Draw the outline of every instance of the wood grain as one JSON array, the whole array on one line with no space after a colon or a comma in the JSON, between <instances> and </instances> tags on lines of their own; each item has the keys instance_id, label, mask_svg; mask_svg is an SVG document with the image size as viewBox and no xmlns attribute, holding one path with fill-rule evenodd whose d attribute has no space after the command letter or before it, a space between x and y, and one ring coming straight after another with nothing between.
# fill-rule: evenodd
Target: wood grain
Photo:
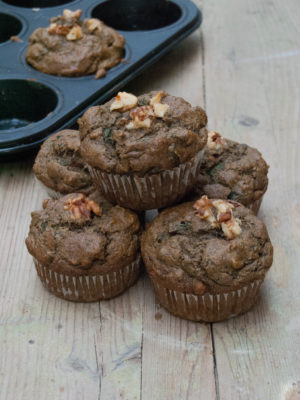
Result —
<instances>
[{"instance_id":1,"label":"wood grain","mask_svg":"<svg viewBox=\"0 0 300 400\"><path fill-rule=\"evenodd\" d=\"M254 310L239 318L213 326L220 399L271 399L300 398L298 383L300 376L300 321L299 317L300 303L299 284L300 280L299 259L299 195L300 181L298 172L300 167L298 154L299 144L299 96L300 38L298 33L299 27L295 22L299 17L300 11L295 2L230 0L205 2L205 20L204 24L206 103L210 128L221 131L225 136L256 146L270 164L270 185L264 199L260 215L267 224L274 247L274 264L266 279L261 300Z\"/></svg>"},{"instance_id":2,"label":"wood grain","mask_svg":"<svg viewBox=\"0 0 300 400\"><path fill-rule=\"evenodd\" d=\"M260 214L267 225L274 245L274 264L266 279L260 302L251 312L226 322L211 325L188 322L174 317L157 305L149 280L145 275L129 291L114 300L90 304L76 304L60 300L44 290L36 275L32 260L24 245L30 221L30 211L40 208L45 193L36 183L31 172L32 160L0 164L0 233L0 400L83 400L140 399L145 400L210 399L300 400L300 291L299 251L300 247L300 187L298 151L299 147L299 70L300 64L299 7L297 0L205 0L196 2L203 10L204 21L202 30L197 31L125 88L137 94L160 88L185 98L193 104L205 106L209 117L209 128L218 130L227 137L244 142L259 148L270 165L270 183Z\"/></svg>"},{"instance_id":3,"label":"wood grain","mask_svg":"<svg viewBox=\"0 0 300 400\"><path fill-rule=\"evenodd\" d=\"M160 400L164 399L168 400L179 399L200 400L215 399L214 369L212 344L209 324L197 324L181 320L171 315L156 303L149 279L145 280L144 296L142 370L142 399ZM204 105L203 70L203 60L202 55L203 47L201 30L198 30L159 62L129 85L126 90L139 94L152 90L162 88L173 95L182 96L194 105ZM200 2L196 3L201 6Z\"/></svg>"}]
</instances>

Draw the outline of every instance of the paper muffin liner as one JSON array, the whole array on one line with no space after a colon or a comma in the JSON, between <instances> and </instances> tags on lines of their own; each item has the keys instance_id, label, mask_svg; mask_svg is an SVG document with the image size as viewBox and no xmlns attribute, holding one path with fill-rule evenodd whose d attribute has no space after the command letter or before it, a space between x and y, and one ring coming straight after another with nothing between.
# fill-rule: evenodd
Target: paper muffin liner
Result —
<instances>
[{"instance_id":1,"label":"paper muffin liner","mask_svg":"<svg viewBox=\"0 0 300 400\"><path fill-rule=\"evenodd\" d=\"M97 188L106 198L114 204L118 204L124 207L136 210L146 210L165 207L174 204L187 194L196 182L200 171L203 149L194 158L194 160L183 164L171 170L166 170L159 173L143 177L132 175L122 175L105 172L97 168L89 167L90 173Z\"/></svg>"},{"instance_id":2,"label":"paper muffin liner","mask_svg":"<svg viewBox=\"0 0 300 400\"><path fill-rule=\"evenodd\" d=\"M256 215L257 215L261 205L263 198L263 194L259 199L255 200L251 203L247 205L247 208L251 209L254 213Z\"/></svg>"},{"instance_id":3,"label":"paper muffin liner","mask_svg":"<svg viewBox=\"0 0 300 400\"><path fill-rule=\"evenodd\" d=\"M215 322L234 317L251 309L258 300L260 293L260 288L263 282L263 279L256 280L246 285L239 289L217 294L212 294L206 293L202 295L196 295L182 292L166 288L157 282L152 281L158 302L170 312L175 315L185 319L201 322Z\"/></svg>"},{"instance_id":4,"label":"paper muffin liner","mask_svg":"<svg viewBox=\"0 0 300 400\"><path fill-rule=\"evenodd\" d=\"M37 273L43 284L46 289L55 295L64 299L77 302L89 302L102 300L112 298L120 294L135 283L139 276L141 263L141 256L139 255L133 262L114 271L102 274L89 275L89 274L75 276L68 274L55 272L48 267L43 266L38 260L34 258L34 261Z\"/></svg>"}]
</instances>

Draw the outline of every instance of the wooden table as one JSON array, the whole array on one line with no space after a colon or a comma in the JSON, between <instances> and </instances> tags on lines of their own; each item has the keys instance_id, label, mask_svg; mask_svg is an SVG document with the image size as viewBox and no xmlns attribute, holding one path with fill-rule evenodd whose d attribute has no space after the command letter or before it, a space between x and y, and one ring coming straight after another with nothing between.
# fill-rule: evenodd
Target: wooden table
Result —
<instances>
[{"instance_id":1,"label":"wooden table","mask_svg":"<svg viewBox=\"0 0 300 400\"><path fill-rule=\"evenodd\" d=\"M143 276L136 285L122 296L111 301L89 304L75 304L58 299L44 290L35 272L32 260L24 245L32 210L39 209L45 194L37 185L32 174L32 160L1 165L0 195L1 199L0 288L0 400L97 400L126 399L161 400L194 399L291 400L300 399L300 180L299 176L300 78L300 9L298 0L206 0L197 2L203 12L204 20L202 27L162 60L128 86L127 90L139 94L149 90L163 88L173 94L182 96L194 104L202 105L208 113L210 129L218 130L227 137L244 142L259 148L270 165L270 185L264 199L260 215L267 225L275 250L273 266L267 277L260 302L251 312L227 322L212 324L191 323L173 317L157 305L147 277Z\"/></svg>"}]
</instances>

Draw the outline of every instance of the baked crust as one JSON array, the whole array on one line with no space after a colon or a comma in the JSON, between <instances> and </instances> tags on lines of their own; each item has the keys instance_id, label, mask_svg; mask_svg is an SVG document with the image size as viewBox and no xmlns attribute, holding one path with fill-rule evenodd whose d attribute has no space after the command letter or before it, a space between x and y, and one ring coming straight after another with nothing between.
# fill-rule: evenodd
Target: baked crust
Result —
<instances>
[{"instance_id":1,"label":"baked crust","mask_svg":"<svg viewBox=\"0 0 300 400\"><path fill-rule=\"evenodd\" d=\"M37 178L45 185L51 189L64 194L75 192L80 192L85 194L89 194L95 190L87 167L85 162L80 155L80 143L79 132L75 130L63 130L51 136L43 143L35 160L33 170Z\"/></svg>"},{"instance_id":2,"label":"baked crust","mask_svg":"<svg viewBox=\"0 0 300 400\"><path fill-rule=\"evenodd\" d=\"M246 206L250 205L257 200L261 199L268 186L268 169L269 167L258 150L247 145L223 138L225 143L216 149L209 149L206 145L205 149L198 182L193 192L187 197L187 201L198 197L204 194L211 198L230 199L237 201Z\"/></svg>"},{"instance_id":3,"label":"baked crust","mask_svg":"<svg viewBox=\"0 0 300 400\"><path fill-rule=\"evenodd\" d=\"M231 240L227 239L222 230L211 225L209 221L199 218L192 202L188 202L165 210L158 215L147 228L142 237L142 254L147 270L153 281L163 287L187 293L198 295L206 293L221 293L241 288L247 284L258 280L262 280L272 263L273 255L273 249L264 223L255 216L252 211L238 203L234 202L233 215L240 223L241 233Z\"/></svg>"},{"instance_id":4,"label":"baked crust","mask_svg":"<svg viewBox=\"0 0 300 400\"><path fill-rule=\"evenodd\" d=\"M31 212L32 218L29 232L26 242L29 253L45 267L49 267L53 271L69 275L90 275L103 274L114 271L133 262L139 254L140 224L136 214L119 206L109 207L106 203L86 198L81 194L76 193L67 195L57 200L50 199L45 201L43 210ZM101 208L99 212L95 204Z\"/></svg>"},{"instance_id":5,"label":"baked crust","mask_svg":"<svg viewBox=\"0 0 300 400\"><path fill-rule=\"evenodd\" d=\"M105 76L106 71L120 63L124 56L124 49L125 39L113 29L105 25L102 21L95 19L89 19L79 20L81 13L71 12L71 16L67 16L64 11L64 15L52 18L50 26L46 28L38 28L30 35L28 49L26 55L26 61L36 69L44 73L53 75L74 77L90 75L95 73L97 78ZM75 36L68 36L72 29L75 28ZM91 22L95 24L95 29L91 30ZM80 33L76 39L76 34L79 30Z\"/></svg>"},{"instance_id":6,"label":"baked crust","mask_svg":"<svg viewBox=\"0 0 300 400\"><path fill-rule=\"evenodd\" d=\"M196 154L203 148L206 142L206 129L207 117L205 111L199 107L193 107L182 98L172 96L162 91L155 91L137 97L137 104L131 108L123 111L123 107L115 110L116 98L101 106L91 107L79 121L79 126L81 141L81 154L89 165L106 172L120 174L133 174L141 176L148 174L153 174L172 169L193 159ZM151 104L156 96L160 97L159 107L164 109L157 110L155 115L151 108ZM134 124L137 115L140 119L140 127ZM147 111L151 115L147 119Z\"/></svg>"}]
</instances>

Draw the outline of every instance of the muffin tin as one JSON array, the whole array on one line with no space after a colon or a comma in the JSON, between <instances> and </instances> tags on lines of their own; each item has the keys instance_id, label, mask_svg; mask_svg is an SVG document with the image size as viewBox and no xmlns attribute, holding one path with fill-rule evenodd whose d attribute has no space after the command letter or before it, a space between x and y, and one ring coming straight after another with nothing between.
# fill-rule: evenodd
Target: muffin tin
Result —
<instances>
[{"instance_id":1,"label":"muffin tin","mask_svg":"<svg viewBox=\"0 0 300 400\"><path fill-rule=\"evenodd\" d=\"M91 1L77 0L71 1L63 0L0 0L0 154L7 155L31 149L39 145L53 132L71 126L88 107L106 101L132 79L163 55L200 25L202 18L199 9L189 0L147 0L115 0ZM83 9L82 18L97 17L120 32L126 39L124 62L108 71L106 77L95 80L94 75L83 77L58 77L39 72L27 64L25 57L29 36L36 28L48 26L51 17L61 14L64 8L74 9Z\"/></svg>"}]
</instances>

